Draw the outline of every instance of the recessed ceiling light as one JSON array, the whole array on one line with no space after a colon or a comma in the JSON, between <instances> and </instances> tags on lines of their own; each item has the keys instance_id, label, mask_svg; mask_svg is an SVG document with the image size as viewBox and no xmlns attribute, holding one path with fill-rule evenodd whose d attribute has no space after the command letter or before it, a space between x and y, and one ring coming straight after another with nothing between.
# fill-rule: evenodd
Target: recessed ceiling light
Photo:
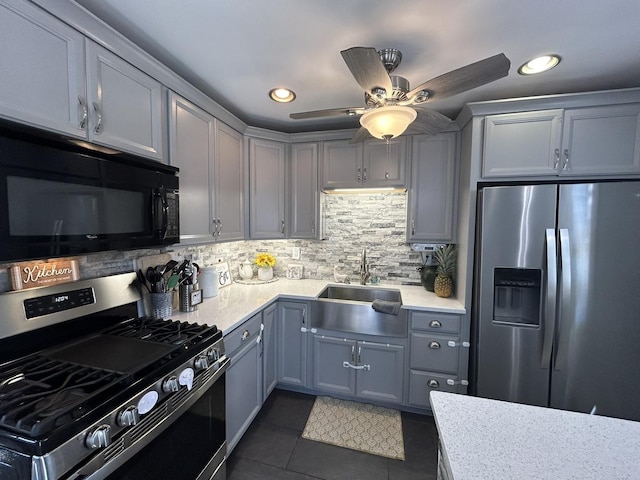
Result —
<instances>
[{"instance_id":1,"label":"recessed ceiling light","mask_svg":"<svg viewBox=\"0 0 640 480\"><path fill-rule=\"evenodd\" d=\"M518 69L518 73L522 75L530 75L540 73L548 70L554 67L560 63L560 57L554 54L547 55L543 55L530 60L524 64Z\"/></svg>"},{"instance_id":2,"label":"recessed ceiling light","mask_svg":"<svg viewBox=\"0 0 640 480\"><path fill-rule=\"evenodd\" d=\"M288 103L293 101L296 97L295 93L291 90L284 88L274 88L269 91L269 97L273 100L277 102L284 103Z\"/></svg>"}]
</instances>

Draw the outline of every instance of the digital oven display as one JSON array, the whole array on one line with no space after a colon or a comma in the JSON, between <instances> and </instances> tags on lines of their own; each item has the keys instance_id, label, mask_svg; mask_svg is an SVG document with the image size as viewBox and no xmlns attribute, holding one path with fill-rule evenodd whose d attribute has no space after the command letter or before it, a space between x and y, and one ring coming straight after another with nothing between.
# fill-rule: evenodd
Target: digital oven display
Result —
<instances>
[{"instance_id":1,"label":"digital oven display","mask_svg":"<svg viewBox=\"0 0 640 480\"><path fill-rule=\"evenodd\" d=\"M28 299L24 301L25 314L27 319L36 318L41 316L72 309L81 306L95 303L95 296L92 288L85 288L58 294L49 295Z\"/></svg>"}]
</instances>

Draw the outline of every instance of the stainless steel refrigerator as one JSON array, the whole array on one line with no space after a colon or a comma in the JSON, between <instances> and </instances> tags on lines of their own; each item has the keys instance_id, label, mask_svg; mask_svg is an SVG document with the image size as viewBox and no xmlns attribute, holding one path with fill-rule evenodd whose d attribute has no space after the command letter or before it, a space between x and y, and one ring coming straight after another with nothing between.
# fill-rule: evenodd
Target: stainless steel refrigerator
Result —
<instances>
[{"instance_id":1,"label":"stainless steel refrigerator","mask_svg":"<svg viewBox=\"0 0 640 480\"><path fill-rule=\"evenodd\" d=\"M479 216L474 273L474 304L472 318L474 338L472 393L484 397L590 413L594 407L597 414L640 421L640 180L576 184L549 184L487 187L479 190L478 212Z\"/></svg>"}]
</instances>

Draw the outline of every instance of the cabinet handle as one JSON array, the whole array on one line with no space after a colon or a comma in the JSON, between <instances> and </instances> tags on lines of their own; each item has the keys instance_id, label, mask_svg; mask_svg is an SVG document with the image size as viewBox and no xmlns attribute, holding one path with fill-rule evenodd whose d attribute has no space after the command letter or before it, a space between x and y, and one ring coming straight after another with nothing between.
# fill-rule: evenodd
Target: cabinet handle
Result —
<instances>
[{"instance_id":1,"label":"cabinet handle","mask_svg":"<svg viewBox=\"0 0 640 480\"><path fill-rule=\"evenodd\" d=\"M223 226L222 222L218 217L217 222L218 223L217 236L219 237L221 233Z\"/></svg>"},{"instance_id":2,"label":"cabinet handle","mask_svg":"<svg viewBox=\"0 0 640 480\"><path fill-rule=\"evenodd\" d=\"M79 128L82 130L85 130L87 124L88 116L88 112L86 104L84 99L82 96L78 96L78 100L80 105L82 108L82 118L79 124Z\"/></svg>"},{"instance_id":3,"label":"cabinet handle","mask_svg":"<svg viewBox=\"0 0 640 480\"><path fill-rule=\"evenodd\" d=\"M302 310L302 324L305 325L306 323L306 308Z\"/></svg>"},{"instance_id":4,"label":"cabinet handle","mask_svg":"<svg viewBox=\"0 0 640 480\"><path fill-rule=\"evenodd\" d=\"M363 182L367 182L367 168L364 168L363 171Z\"/></svg>"},{"instance_id":5,"label":"cabinet handle","mask_svg":"<svg viewBox=\"0 0 640 480\"><path fill-rule=\"evenodd\" d=\"M390 175L388 171L386 171L384 176L386 177L384 178L388 180L390 177Z\"/></svg>"},{"instance_id":6,"label":"cabinet handle","mask_svg":"<svg viewBox=\"0 0 640 480\"><path fill-rule=\"evenodd\" d=\"M560 149L558 148L556 148L554 152L555 152L554 170L557 170L560 162Z\"/></svg>"},{"instance_id":7,"label":"cabinet handle","mask_svg":"<svg viewBox=\"0 0 640 480\"><path fill-rule=\"evenodd\" d=\"M217 223L216 219L212 219L211 222L211 228L212 232L211 234L215 239L217 232Z\"/></svg>"},{"instance_id":8,"label":"cabinet handle","mask_svg":"<svg viewBox=\"0 0 640 480\"><path fill-rule=\"evenodd\" d=\"M281 233L284 234L285 232L285 221L283 218L281 221Z\"/></svg>"},{"instance_id":9,"label":"cabinet handle","mask_svg":"<svg viewBox=\"0 0 640 480\"><path fill-rule=\"evenodd\" d=\"M411 226L411 234L414 235L415 235L415 219L412 219Z\"/></svg>"},{"instance_id":10,"label":"cabinet handle","mask_svg":"<svg viewBox=\"0 0 640 480\"><path fill-rule=\"evenodd\" d=\"M358 348L358 352L357 363L360 364L361 362L361 352L362 348L360 347Z\"/></svg>"},{"instance_id":11,"label":"cabinet handle","mask_svg":"<svg viewBox=\"0 0 640 480\"><path fill-rule=\"evenodd\" d=\"M356 362L355 353L355 346L352 346L351 349L351 361L355 363Z\"/></svg>"},{"instance_id":12,"label":"cabinet handle","mask_svg":"<svg viewBox=\"0 0 640 480\"><path fill-rule=\"evenodd\" d=\"M94 111L97 117L97 120L96 125L94 129L94 133L96 134L100 134L102 129L102 117L99 106L96 102L93 102L93 105Z\"/></svg>"},{"instance_id":13,"label":"cabinet handle","mask_svg":"<svg viewBox=\"0 0 640 480\"><path fill-rule=\"evenodd\" d=\"M353 365L346 361L343 361L343 364L342 364L344 368L350 368L356 370L365 370L367 371L371 369L371 366L367 364L368 365L364 365L356 366L358 365Z\"/></svg>"},{"instance_id":14,"label":"cabinet handle","mask_svg":"<svg viewBox=\"0 0 640 480\"><path fill-rule=\"evenodd\" d=\"M441 347L440 343L436 341L431 341L430 343L429 341L428 347L431 349L440 349Z\"/></svg>"},{"instance_id":15,"label":"cabinet handle","mask_svg":"<svg viewBox=\"0 0 640 480\"><path fill-rule=\"evenodd\" d=\"M427 386L430 388L439 388L439 383L438 381L434 379L430 379L427 383Z\"/></svg>"},{"instance_id":16,"label":"cabinet handle","mask_svg":"<svg viewBox=\"0 0 640 480\"><path fill-rule=\"evenodd\" d=\"M315 223L316 225L315 219L312 219L311 231L315 236L315 230L316 228Z\"/></svg>"},{"instance_id":17,"label":"cabinet handle","mask_svg":"<svg viewBox=\"0 0 640 480\"><path fill-rule=\"evenodd\" d=\"M442 326L441 322L437 320L432 320L429 325L430 325L431 328L441 328Z\"/></svg>"},{"instance_id":18,"label":"cabinet handle","mask_svg":"<svg viewBox=\"0 0 640 480\"><path fill-rule=\"evenodd\" d=\"M357 168L357 172L356 177L357 182L360 183L361 181L361 168Z\"/></svg>"},{"instance_id":19,"label":"cabinet handle","mask_svg":"<svg viewBox=\"0 0 640 480\"><path fill-rule=\"evenodd\" d=\"M569 154L568 149L564 149L564 161L562 169L563 171L568 169L569 163Z\"/></svg>"},{"instance_id":20,"label":"cabinet handle","mask_svg":"<svg viewBox=\"0 0 640 480\"><path fill-rule=\"evenodd\" d=\"M241 339L243 341L247 340L250 336L251 335L249 331L248 330L244 330L242 334Z\"/></svg>"}]
</instances>

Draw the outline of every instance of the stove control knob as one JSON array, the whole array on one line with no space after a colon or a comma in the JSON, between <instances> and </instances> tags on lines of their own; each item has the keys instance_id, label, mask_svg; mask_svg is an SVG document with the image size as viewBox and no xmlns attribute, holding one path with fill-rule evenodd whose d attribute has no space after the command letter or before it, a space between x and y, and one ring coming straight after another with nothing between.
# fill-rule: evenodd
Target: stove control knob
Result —
<instances>
[{"instance_id":1,"label":"stove control knob","mask_svg":"<svg viewBox=\"0 0 640 480\"><path fill-rule=\"evenodd\" d=\"M88 448L93 449L105 448L111 444L110 429L111 429L110 425L105 424L98 427L94 430L90 432L87 436L85 440L85 444Z\"/></svg>"},{"instance_id":2,"label":"stove control knob","mask_svg":"<svg viewBox=\"0 0 640 480\"><path fill-rule=\"evenodd\" d=\"M162 385L162 390L166 393L170 393L179 391L180 386L178 382L178 378L174 375L173 375L164 380L164 381Z\"/></svg>"},{"instance_id":3,"label":"stove control knob","mask_svg":"<svg viewBox=\"0 0 640 480\"><path fill-rule=\"evenodd\" d=\"M213 347L207 351L207 356L209 360L214 362L220 359L220 349L216 347Z\"/></svg>"},{"instance_id":4,"label":"stove control knob","mask_svg":"<svg viewBox=\"0 0 640 480\"><path fill-rule=\"evenodd\" d=\"M138 408L133 405L127 407L118 414L117 421L118 425L122 427L133 426L137 424L139 420L139 415Z\"/></svg>"},{"instance_id":5,"label":"stove control knob","mask_svg":"<svg viewBox=\"0 0 640 480\"><path fill-rule=\"evenodd\" d=\"M205 354L200 354L195 360L194 365L197 370L203 370L208 368L209 366L209 360L207 355Z\"/></svg>"}]
</instances>

